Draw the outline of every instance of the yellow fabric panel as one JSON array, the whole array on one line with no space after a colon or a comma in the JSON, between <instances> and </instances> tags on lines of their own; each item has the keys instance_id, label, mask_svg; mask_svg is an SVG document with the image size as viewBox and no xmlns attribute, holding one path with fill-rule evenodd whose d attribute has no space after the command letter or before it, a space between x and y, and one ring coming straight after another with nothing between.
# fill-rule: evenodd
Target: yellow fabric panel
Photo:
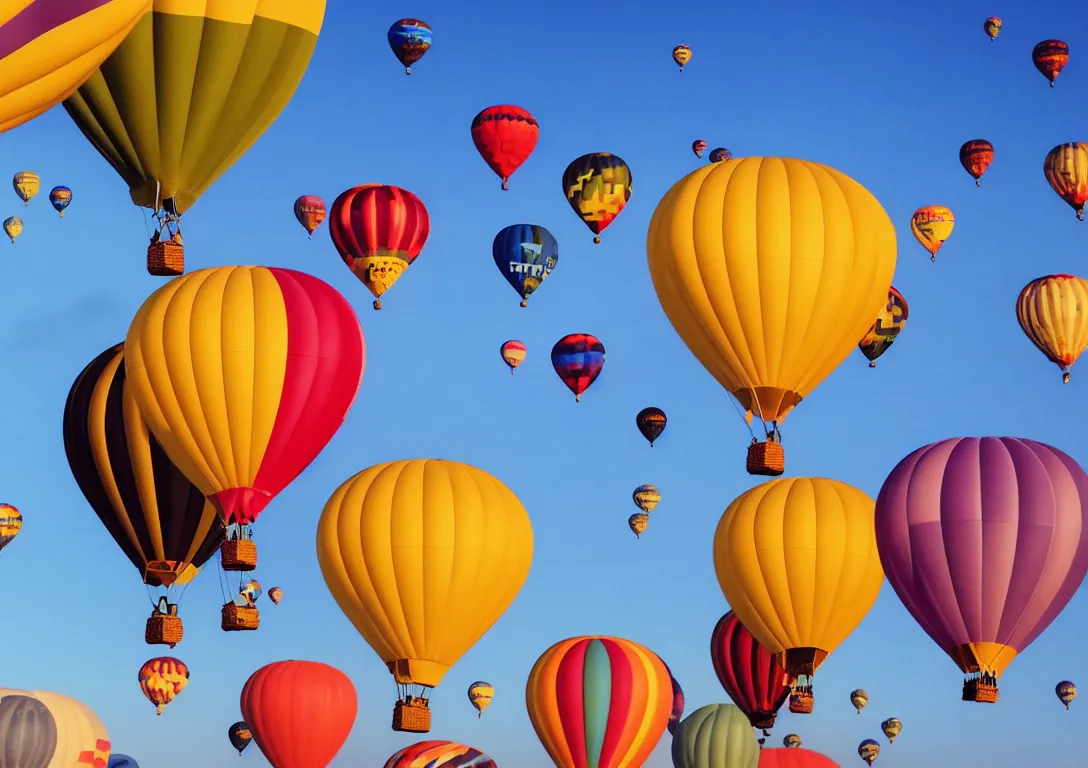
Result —
<instances>
[{"instance_id":1,"label":"yellow fabric panel","mask_svg":"<svg viewBox=\"0 0 1088 768\"><path fill-rule=\"evenodd\" d=\"M317 530L317 558L330 593L360 634L386 664L397 664L402 679L426 686L437 686L446 672L508 609L528 576L533 556L533 534L530 518L518 498L500 481L480 469L452 461L419 459L381 464L358 473L338 488L324 508Z\"/></svg>"},{"instance_id":2,"label":"yellow fabric panel","mask_svg":"<svg viewBox=\"0 0 1088 768\"><path fill-rule=\"evenodd\" d=\"M732 501L718 524L713 545L715 567L722 593L741 622L772 654L795 648L816 648L830 653L853 631L876 602L884 577L876 545L874 521L875 502L862 491L840 482L822 478L781 478L758 485Z\"/></svg>"},{"instance_id":3,"label":"yellow fabric panel","mask_svg":"<svg viewBox=\"0 0 1088 768\"><path fill-rule=\"evenodd\" d=\"M281 22L300 28L318 35L321 29L327 0L154 0L154 10L159 13L190 16L201 16L220 21L250 25L255 16Z\"/></svg>"},{"instance_id":4,"label":"yellow fabric panel","mask_svg":"<svg viewBox=\"0 0 1088 768\"><path fill-rule=\"evenodd\" d=\"M128 332L125 349L126 383L152 432L176 466L207 495L229 488L252 486L275 423L287 365L288 323L282 295L274 275L263 267L228 267L198 270L171 281L150 296L137 313Z\"/></svg>"},{"instance_id":5,"label":"yellow fabric panel","mask_svg":"<svg viewBox=\"0 0 1088 768\"><path fill-rule=\"evenodd\" d=\"M108 762L109 748L104 752L96 748L98 741L103 740L108 744L109 738L107 730L96 714L82 702L62 694L43 691L33 691L32 695L44 703L54 718L57 728L57 749L47 768L82 768L87 764L79 762L80 754L85 751Z\"/></svg>"}]
</instances>

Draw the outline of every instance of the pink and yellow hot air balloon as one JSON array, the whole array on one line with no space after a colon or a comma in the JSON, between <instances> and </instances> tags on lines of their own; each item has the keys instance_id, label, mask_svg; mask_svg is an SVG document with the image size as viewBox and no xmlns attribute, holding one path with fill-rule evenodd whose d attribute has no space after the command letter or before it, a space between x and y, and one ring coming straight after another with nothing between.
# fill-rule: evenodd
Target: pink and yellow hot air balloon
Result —
<instances>
[{"instance_id":1,"label":"pink and yellow hot air balloon","mask_svg":"<svg viewBox=\"0 0 1088 768\"><path fill-rule=\"evenodd\" d=\"M509 340L500 345L500 354L503 360L510 369L511 375L514 375L515 370L525 359L527 355L527 347L523 342L516 340Z\"/></svg>"},{"instance_id":2,"label":"pink and yellow hot air balloon","mask_svg":"<svg viewBox=\"0 0 1088 768\"><path fill-rule=\"evenodd\" d=\"M326 218L327 212L325 201L318 195L302 195L295 200L293 207L294 214L299 223L306 229L308 235L312 240L312 234Z\"/></svg>"}]
</instances>

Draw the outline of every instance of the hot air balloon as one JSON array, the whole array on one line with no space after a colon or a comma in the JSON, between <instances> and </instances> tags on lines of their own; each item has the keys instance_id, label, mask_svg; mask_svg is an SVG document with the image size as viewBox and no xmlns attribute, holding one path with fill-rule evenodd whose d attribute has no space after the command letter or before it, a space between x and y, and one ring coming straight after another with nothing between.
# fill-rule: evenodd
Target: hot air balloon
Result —
<instances>
[{"instance_id":1,"label":"hot air balloon","mask_svg":"<svg viewBox=\"0 0 1088 768\"><path fill-rule=\"evenodd\" d=\"M667 729L670 734L674 734L683 716L685 705L685 696L681 686L669 668L668 664L664 664L669 674L672 691L672 702Z\"/></svg>"},{"instance_id":2,"label":"hot air balloon","mask_svg":"<svg viewBox=\"0 0 1088 768\"><path fill-rule=\"evenodd\" d=\"M432 39L432 29L427 23L417 19L399 19L388 29L387 38L390 47L397 58L404 67L407 75L411 75L411 66L420 60L431 47Z\"/></svg>"},{"instance_id":3,"label":"hot air balloon","mask_svg":"<svg viewBox=\"0 0 1088 768\"><path fill-rule=\"evenodd\" d=\"M477 150L487 164L502 180L502 189L507 191L509 178L525 162L535 149L539 136L539 126L535 118L525 109L512 105L500 105L486 108L475 116L471 125L471 136Z\"/></svg>"},{"instance_id":4,"label":"hot air balloon","mask_svg":"<svg viewBox=\"0 0 1088 768\"><path fill-rule=\"evenodd\" d=\"M803 748L775 748L761 750L759 760L759 768L840 768L839 764L830 758L820 753Z\"/></svg>"},{"instance_id":5,"label":"hot air balloon","mask_svg":"<svg viewBox=\"0 0 1088 768\"><path fill-rule=\"evenodd\" d=\"M1088 281L1068 274L1057 274L1034 279L1023 288L1017 300L1016 315L1021 328L1030 341L1052 362L1062 370L1063 383L1069 383L1071 368L1088 346Z\"/></svg>"},{"instance_id":6,"label":"hot air balloon","mask_svg":"<svg viewBox=\"0 0 1088 768\"><path fill-rule=\"evenodd\" d=\"M681 44L673 48L672 53L672 57L674 61L679 67L681 74L684 66L689 63L692 57L692 51L689 46Z\"/></svg>"},{"instance_id":7,"label":"hot air balloon","mask_svg":"<svg viewBox=\"0 0 1088 768\"><path fill-rule=\"evenodd\" d=\"M430 219L424 204L412 193L398 187L375 184L367 184L352 188L340 194L333 203L329 230L334 245L344 262L375 297L374 310L382 309L381 297L414 262L421 252L430 234Z\"/></svg>"},{"instance_id":8,"label":"hot air balloon","mask_svg":"<svg viewBox=\"0 0 1088 768\"><path fill-rule=\"evenodd\" d=\"M935 262L937 253L952 233L955 221L954 215L949 208L939 205L930 205L918 209L912 216L910 226L912 232L916 239L931 255L931 261Z\"/></svg>"},{"instance_id":9,"label":"hot air balloon","mask_svg":"<svg viewBox=\"0 0 1088 768\"><path fill-rule=\"evenodd\" d=\"M521 298L521 306L526 308L528 297L534 293L557 265L558 255L558 242L547 229L539 225L517 224L506 227L497 234L492 245L493 260L500 272Z\"/></svg>"},{"instance_id":10,"label":"hot air balloon","mask_svg":"<svg viewBox=\"0 0 1088 768\"><path fill-rule=\"evenodd\" d=\"M617 768L643 765L667 728L672 698L669 672L662 660L650 650L634 642L612 637L587 636L562 640L545 651L534 665L526 685L526 706L537 736L557 768Z\"/></svg>"},{"instance_id":11,"label":"hot air balloon","mask_svg":"<svg viewBox=\"0 0 1088 768\"><path fill-rule=\"evenodd\" d=\"M990 17L985 20L983 26L984 31L993 42L1000 32L1002 27L1002 19L995 16L994 17Z\"/></svg>"},{"instance_id":12,"label":"hot air balloon","mask_svg":"<svg viewBox=\"0 0 1088 768\"><path fill-rule=\"evenodd\" d=\"M758 768L760 747L747 717L733 704L712 704L700 708L681 721L671 745L671 756L675 768Z\"/></svg>"},{"instance_id":13,"label":"hot air balloon","mask_svg":"<svg viewBox=\"0 0 1088 768\"><path fill-rule=\"evenodd\" d=\"M72 193L71 189L65 186L56 186L50 191L49 196L50 203L59 214L63 219L65 209L69 206L72 200Z\"/></svg>"},{"instance_id":14,"label":"hot air balloon","mask_svg":"<svg viewBox=\"0 0 1088 768\"><path fill-rule=\"evenodd\" d=\"M30 695L13 695L0 697L0 756L5 766L16 768L48 768L57 747L58 733L57 724L44 703Z\"/></svg>"},{"instance_id":15,"label":"hot air balloon","mask_svg":"<svg viewBox=\"0 0 1088 768\"><path fill-rule=\"evenodd\" d=\"M23 520L21 512L13 505L5 503L0 503L0 552L15 539L22 529Z\"/></svg>"},{"instance_id":16,"label":"hot air balloon","mask_svg":"<svg viewBox=\"0 0 1088 768\"><path fill-rule=\"evenodd\" d=\"M901 721L897 718L888 718L881 723L881 728L884 734L888 739L890 743L894 743L895 739L900 735L903 725Z\"/></svg>"},{"instance_id":17,"label":"hot air balloon","mask_svg":"<svg viewBox=\"0 0 1088 768\"><path fill-rule=\"evenodd\" d=\"M310 240L312 238L312 234L326 218L327 212L325 201L318 195L302 195L296 199L293 205L293 211L297 220L307 232Z\"/></svg>"},{"instance_id":18,"label":"hot air balloon","mask_svg":"<svg viewBox=\"0 0 1088 768\"><path fill-rule=\"evenodd\" d=\"M902 294L893 286L889 288L887 304L880 310L875 321L857 347L869 361L869 368L876 368L876 360L884 354L897 338L909 316L908 306Z\"/></svg>"},{"instance_id":19,"label":"hot air balloon","mask_svg":"<svg viewBox=\"0 0 1088 768\"><path fill-rule=\"evenodd\" d=\"M824 660L858 625L875 602L884 579L877 552L873 524L873 500L861 491L838 481L821 478L774 479L744 492L728 506L717 527L713 544L715 568L722 593L740 621L761 645L779 658L790 678L800 678L791 699L791 711L811 711L811 677Z\"/></svg>"},{"instance_id":20,"label":"hot air balloon","mask_svg":"<svg viewBox=\"0 0 1088 768\"><path fill-rule=\"evenodd\" d=\"M31 697L45 705L56 726L56 748L47 763L48 768L104 766L110 757L111 745L107 730L94 711L81 702L62 694L43 691L27 691L0 689L0 702L11 696Z\"/></svg>"},{"instance_id":21,"label":"hot air balloon","mask_svg":"<svg viewBox=\"0 0 1088 768\"><path fill-rule=\"evenodd\" d=\"M478 718L482 716L482 712L489 706L493 699L495 691L493 686L489 683L482 681L476 681L469 685L467 692L468 698L473 707L477 709L478 713Z\"/></svg>"},{"instance_id":22,"label":"hot air balloon","mask_svg":"<svg viewBox=\"0 0 1088 768\"><path fill-rule=\"evenodd\" d=\"M525 359L527 355L527 348L523 342L516 340L506 340L500 347L500 354L503 360L510 369L511 375L514 375L515 370Z\"/></svg>"},{"instance_id":23,"label":"hot air balloon","mask_svg":"<svg viewBox=\"0 0 1088 768\"><path fill-rule=\"evenodd\" d=\"M986 172L994 158L994 147L990 142L984 139L976 139L965 142L959 150L959 160L964 169L974 178L976 185L980 187L980 179Z\"/></svg>"},{"instance_id":24,"label":"hot air balloon","mask_svg":"<svg viewBox=\"0 0 1088 768\"><path fill-rule=\"evenodd\" d=\"M164 709L188 684L190 673L185 663L174 657L158 657L146 661L141 667L138 674L138 682L145 697L156 706L156 714L161 715Z\"/></svg>"},{"instance_id":25,"label":"hot air balloon","mask_svg":"<svg viewBox=\"0 0 1088 768\"><path fill-rule=\"evenodd\" d=\"M802 746L802 740L797 734L787 734L783 739L783 745L787 748L798 748Z\"/></svg>"},{"instance_id":26,"label":"hot air balloon","mask_svg":"<svg viewBox=\"0 0 1088 768\"><path fill-rule=\"evenodd\" d=\"M109 760L106 768L140 768L139 765L135 759L126 755L114 753L109 756Z\"/></svg>"},{"instance_id":27,"label":"hot air balloon","mask_svg":"<svg viewBox=\"0 0 1088 768\"><path fill-rule=\"evenodd\" d=\"M709 156L709 161L712 163L718 163L723 162L732 158L732 154L731 151L723 147L719 147L712 150Z\"/></svg>"},{"instance_id":28,"label":"hot air balloon","mask_svg":"<svg viewBox=\"0 0 1088 768\"><path fill-rule=\"evenodd\" d=\"M708 144L705 139L697 139L692 144L692 151L698 158L702 158L708 146Z\"/></svg>"},{"instance_id":29,"label":"hot air balloon","mask_svg":"<svg viewBox=\"0 0 1088 768\"><path fill-rule=\"evenodd\" d=\"M648 513L652 512L661 500L661 496L659 491L655 485L644 484L637 487L632 494L632 499L639 510Z\"/></svg>"},{"instance_id":30,"label":"hot air balloon","mask_svg":"<svg viewBox=\"0 0 1088 768\"><path fill-rule=\"evenodd\" d=\"M71 94L125 38L136 22L151 9L151 0L105 0L76 6L69 0L36 0L31 11L28 2L7 3L0 17L5 43L0 63L0 132L5 132L45 112Z\"/></svg>"},{"instance_id":31,"label":"hot air balloon","mask_svg":"<svg viewBox=\"0 0 1088 768\"><path fill-rule=\"evenodd\" d=\"M329 285L307 274L280 268L226 266L199 270L164 284L143 303L130 326L125 344L126 384L150 430L172 462L211 500L228 525L237 525L221 548L222 568L247 572L256 568L257 552L248 530L271 500L308 466L338 430L356 396L364 371L366 341L351 305Z\"/></svg>"},{"instance_id":32,"label":"hot air balloon","mask_svg":"<svg viewBox=\"0 0 1088 768\"><path fill-rule=\"evenodd\" d=\"M1074 209L1078 220L1083 221L1085 216L1085 204L1088 200L1088 144L1076 142L1059 145L1051 149L1044 159L1043 170L1046 180L1057 195Z\"/></svg>"},{"instance_id":33,"label":"hot air balloon","mask_svg":"<svg viewBox=\"0 0 1088 768\"><path fill-rule=\"evenodd\" d=\"M270 599L274 605L278 605L283 595L283 589L279 587L273 587L269 590L268 595Z\"/></svg>"},{"instance_id":34,"label":"hot air balloon","mask_svg":"<svg viewBox=\"0 0 1088 768\"><path fill-rule=\"evenodd\" d=\"M252 735L248 726L244 721L239 721L231 725L228 731L228 738L232 746L237 750L240 756L252 741Z\"/></svg>"},{"instance_id":35,"label":"hot air balloon","mask_svg":"<svg viewBox=\"0 0 1088 768\"><path fill-rule=\"evenodd\" d=\"M241 585L239 592L239 596L243 598L249 607L254 607L256 602L263 594L263 590L258 580L254 579L250 579Z\"/></svg>"},{"instance_id":36,"label":"hot air balloon","mask_svg":"<svg viewBox=\"0 0 1088 768\"><path fill-rule=\"evenodd\" d=\"M643 409L636 415L636 425L639 431L642 435L649 443L651 448L664 431L667 423L667 418L665 413L662 409L654 407L648 407Z\"/></svg>"},{"instance_id":37,"label":"hot air balloon","mask_svg":"<svg viewBox=\"0 0 1088 768\"><path fill-rule=\"evenodd\" d=\"M1049 39L1040 42L1034 46L1032 53L1032 60L1037 70L1047 78L1052 89L1056 79L1069 60L1069 47L1064 41Z\"/></svg>"},{"instance_id":38,"label":"hot air balloon","mask_svg":"<svg viewBox=\"0 0 1088 768\"><path fill-rule=\"evenodd\" d=\"M1055 694L1068 711L1070 708L1070 703L1077 697L1077 690L1075 684L1070 681L1062 681L1057 684L1055 688Z\"/></svg>"},{"instance_id":39,"label":"hot air balloon","mask_svg":"<svg viewBox=\"0 0 1088 768\"><path fill-rule=\"evenodd\" d=\"M23 230L23 223L21 219L13 216L4 220L3 225L4 232L9 236L11 243L15 243L16 238L20 235Z\"/></svg>"},{"instance_id":40,"label":"hot air balloon","mask_svg":"<svg viewBox=\"0 0 1088 768\"><path fill-rule=\"evenodd\" d=\"M358 706L356 690L348 677L335 668L318 662L290 660L271 663L255 671L248 679L241 693L240 706L244 722L248 726L254 741L273 768L326 768L343 746L355 722Z\"/></svg>"},{"instance_id":41,"label":"hot air balloon","mask_svg":"<svg viewBox=\"0 0 1088 768\"><path fill-rule=\"evenodd\" d=\"M440 768L444 766L450 768L497 768L496 763L488 756L476 748L451 742L430 740L416 743L397 752L385 763L384 768Z\"/></svg>"},{"instance_id":42,"label":"hot air balloon","mask_svg":"<svg viewBox=\"0 0 1088 768\"><path fill-rule=\"evenodd\" d=\"M741 623L733 611L728 611L717 623L712 633L710 645L710 655L715 673L721 685L730 698L745 714L754 728L768 730L774 727L777 713L790 694L790 679L776 657L763 647Z\"/></svg>"},{"instance_id":43,"label":"hot air balloon","mask_svg":"<svg viewBox=\"0 0 1088 768\"><path fill-rule=\"evenodd\" d=\"M518 498L499 479L466 464L442 460L417 459L378 464L351 477L332 494L322 513L317 530L317 557L328 589L345 615L387 666L400 690L393 717L393 730L428 732L431 713L423 690L437 686L452 665L474 645L510 606L528 576L533 556L533 533L529 516ZM442 547L442 568L423 567L433 562L435 547ZM394 542L398 555L394 560L387 556Z\"/></svg>"},{"instance_id":44,"label":"hot air balloon","mask_svg":"<svg viewBox=\"0 0 1088 768\"><path fill-rule=\"evenodd\" d=\"M29 205L29 201L37 195L40 189L40 178L34 171L20 171L14 175L12 183L15 191L19 198L23 200L25 205Z\"/></svg>"},{"instance_id":45,"label":"hot air balloon","mask_svg":"<svg viewBox=\"0 0 1088 768\"><path fill-rule=\"evenodd\" d=\"M912 617L965 674L962 698L966 701L997 702L999 677L1010 662L1041 634L1071 599L1088 571L1088 476L1073 459L1055 448L1033 441L1007 437L951 438L918 449L899 462L884 482L876 503L876 540L888 580ZM985 562L980 554L985 543Z\"/></svg>"},{"instance_id":46,"label":"hot air balloon","mask_svg":"<svg viewBox=\"0 0 1088 768\"><path fill-rule=\"evenodd\" d=\"M879 202L853 179L827 166L795 159L750 157L704 166L684 177L669 190L655 209L647 239L649 266L658 299L675 330L702 365L738 400L749 424L758 415L770 442L759 443L753 433L746 466L751 474L779 475L785 470L779 425L794 407L845 360L885 303L896 264L896 230ZM774 301L751 302L753 296L775 296Z\"/></svg>"},{"instance_id":47,"label":"hot air balloon","mask_svg":"<svg viewBox=\"0 0 1088 768\"><path fill-rule=\"evenodd\" d=\"M575 396L576 402L580 402L580 397L594 382L602 371L605 360L605 348L597 338L589 334L576 333L565 336L554 345L551 352L551 360L556 373Z\"/></svg>"},{"instance_id":48,"label":"hot air balloon","mask_svg":"<svg viewBox=\"0 0 1088 768\"><path fill-rule=\"evenodd\" d=\"M165 611L155 608L146 624L145 641L174 647L183 638L183 625L177 614L177 597L169 590L189 583L202 565L214 555L224 540L226 530L214 506L168 457L149 430L126 383L123 344L116 344L97 356L76 378L66 400L62 428L65 450L71 473L92 510L149 587L167 588Z\"/></svg>"},{"instance_id":49,"label":"hot air balloon","mask_svg":"<svg viewBox=\"0 0 1088 768\"><path fill-rule=\"evenodd\" d=\"M64 103L64 107L89 142L127 183L133 203L153 211L158 222L148 250L148 272L158 276L174 276L185 271L179 217L260 138L290 101L307 68L323 22L326 0L308 0L284 3L279 0L255 0L227 5L199 0L154 0L153 13L144 15L113 54ZM156 81L155 73L170 73Z\"/></svg>"},{"instance_id":50,"label":"hot air balloon","mask_svg":"<svg viewBox=\"0 0 1088 768\"><path fill-rule=\"evenodd\" d=\"M856 689L850 693L850 701L857 711L857 714L860 715L862 710L866 707L869 701L868 693L862 689Z\"/></svg>"},{"instance_id":51,"label":"hot air balloon","mask_svg":"<svg viewBox=\"0 0 1088 768\"><path fill-rule=\"evenodd\" d=\"M649 514L644 512L639 512L631 515L628 520L629 527L636 536L636 538L640 538L641 534L648 528L649 520Z\"/></svg>"},{"instance_id":52,"label":"hot air balloon","mask_svg":"<svg viewBox=\"0 0 1088 768\"><path fill-rule=\"evenodd\" d=\"M632 190L632 175L629 167L619 156L600 152L583 155L570 163L563 174L562 183L567 201L594 235L593 241L598 245L601 241L600 234L620 215L630 198Z\"/></svg>"},{"instance_id":53,"label":"hot air balloon","mask_svg":"<svg viewBox=\"0 0 1088 768\"><path fill-rule=\"evenodd\" d=\"M866 739L859 744L858 749L859 757L869 765L871 766L880 754L880 747L879 743L871 739Z\"/></svg>"}]
</instances>

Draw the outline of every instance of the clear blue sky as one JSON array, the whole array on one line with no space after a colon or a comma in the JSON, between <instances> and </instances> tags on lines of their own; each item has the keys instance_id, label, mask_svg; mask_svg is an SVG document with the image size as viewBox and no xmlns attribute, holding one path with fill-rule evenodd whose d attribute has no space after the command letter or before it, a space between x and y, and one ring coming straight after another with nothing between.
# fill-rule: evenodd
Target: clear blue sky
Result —
<instances>
[{"instance_id":1,"label":"clear blue sky","mask_svg":"<svg viewBox=\"0 0 1088 768\"><path fill-rule=\"evenodd\" d=\"M537 554L528 582L510 612L453 670L435 693L433 736L475 744L507 768L548 767L524 708L524 682L537 656L554 641L577 634L615 634L646 644L665 658L686 690L689 710L725 699L707 658L709 633L726 606L714 576L709 541L722 509L755 481L742 469L747 432L718 385L683 347L657 304L645 263L645 234L654 206L670 185L698 165L689 144L700 136L739 155L787 155L823 162L852 175L879 197L897 225L901 244L896 284L910 303L910 321L896 345L872 371L857 352L785 423L789 474L836 477L874 495L893 464L920 444L955 435L1012 435L1044 440L1088 463L1082 424L1088 371L1075 371L1071 385L1023 337L1014 318L1014 299L1026 281L1050 272L1084 273L1087 229L1044 183L1041 159L1057 143L1088 139L1088 11L1055 3L937 3L919 13L891 4L633 2L623 6L577 3L331 2L309 74L281 118L184 218L189 267L254 263L303 269L332 283L355 304L368 338L368 368L359 398L343 428L316 462L270 506L258 525L262 583L286 589L281 606L264 605L261 631L225 635L218 627L220 591L211 569L190 588L182 604L187 636L176 652L192 669L192 683L159 719L137 689L136 669L158 651L141 640L148 603L138 576L87 506L65 464L60 427L65 394L81 368L107 346L122 340L135 308L162 282L144 272L145 228L122 183L59 109L0 138L5 174L31 168L42 176L43 192L26 210L12 192L1 196L0 216L21 215L27 228L16 245L0 244L4 289L0 495L25 511L25 531L0 559L4 686L65 691L93 705L110 729L115 747L150 768L239 765L226 739L246 677L263 663L291 657L324 661L346 671L358 688L361 713L334 767L375 766L413 739L388 728L395 688L383 665L342 615L323 585L312 543L324 500L345 478L372 464L403 457L443 457L472 463L502 478L523 500L535 523ZM819 670L814 715L781 717L773 741L792 731L845 765L860 765L855 746L891 715L904 720L904 735L876 763L887 768L971 761L997 768L1065 761L1088 701L1063 711L1052 688L1063 677L1088 685L1082 595L1007 672L996 707L960 703L960 674L886 589L869 617ZM374 313L370 295L339 261L323 225L310 243L290 212L298 194L320 194L330 203L341 190L365 182L396 184L419 194L432 216L432 235L420 258ZM617 153L633 168L634 197L598 247L563 198L559 177L570 159L592 150ZM468 125L478 110L502 102L525 106L541 123L540 145L504 192L472 146ZM525 310L494 267L489 246L497 229L520 222L544 224L560 241L560 264ZM593 332L608 348L604 373L577 406L547 362L551 344L569 332ZM419 16L434 26L434 47L408 79L386 45L386 28L401 16ZM909 215L924 204L948 204L957 215L956 230L933 264L908 232ZM1033 44L1051 36L1070 43L1072 60L1052 90L1029 61ZM657 483L664 497L642 541L627 531L633 487ZM956 160L962 141L991 139L997 158L978 190ZM669 429L652 451L633 428L634 413L648 404L668 411ZM480 721L465 697L466 684L481 677L496 685L497 699ZM496 350L507 337L525 341L529 358L511 379ZM75 200L61 222L44 197L55 183L72 186ZM672 46L690 44L695 56L681 76L669 58ZM860 718L847 701L853 687L867 688L873 700ZM994 13L1006 26L992 45L980 27ZM647 767L669 766L666 738ZM244 762L264 764L255 748Z\"/></svg>"}]
</instances>

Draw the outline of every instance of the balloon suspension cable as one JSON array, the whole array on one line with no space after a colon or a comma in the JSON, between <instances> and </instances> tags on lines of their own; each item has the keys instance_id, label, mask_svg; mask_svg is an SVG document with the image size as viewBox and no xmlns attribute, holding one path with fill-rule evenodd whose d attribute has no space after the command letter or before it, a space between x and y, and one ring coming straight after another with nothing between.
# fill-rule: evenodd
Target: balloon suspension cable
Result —
<instances>
[{"instance_id":1,"label":"balloon suspension cable","mask_svg":"<svg viewBox=\"0 0 1088 768\"><path fill-rule=\"evenodd\" d=\"M222 565L222 556L220 552L217 556L216 560L218 568L219 580L222 596L225 603L232 601L228 597L228 578L225 570Z\"/></svg>"},{"instance_id":2,"label":"balloon suspension cable","mask_svg":"<svg viewBox=\"0 0 1088 768\"><path fill-rule=\"evenodd\" d=\"M147 594L149 600L153 608L157 608L158 604L158 599L152 595L151 586L145 583L145 587Z\"/></svg>"},{"instance_id":3,"label":"balloon suspension cable","mask_svg":"<svg viewBox=\"0 0 1088 768\"><path fill-rule=\"evenodd\" d=\"M753 440L757 439L750 423L745 417L745 413L741 409L739 403L732 393L726 393L729 400L738 414L745 423Z\"/></svg>"}]
</instances>

